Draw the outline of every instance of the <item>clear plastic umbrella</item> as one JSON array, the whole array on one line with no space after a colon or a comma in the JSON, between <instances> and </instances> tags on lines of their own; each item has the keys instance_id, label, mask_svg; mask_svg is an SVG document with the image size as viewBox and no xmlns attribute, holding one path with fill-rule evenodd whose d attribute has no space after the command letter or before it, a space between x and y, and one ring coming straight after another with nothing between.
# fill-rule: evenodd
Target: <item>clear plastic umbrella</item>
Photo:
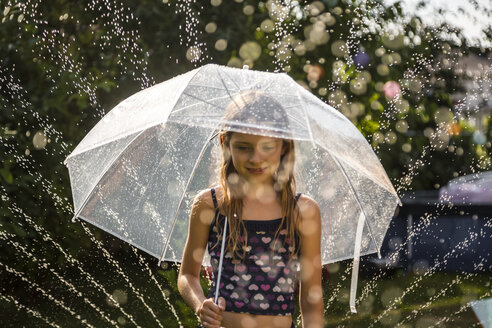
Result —
<instances>
[{"instance_id":1,"label":"clear plastic umbrella","mask_svg":"<svg viewBox=\"0 0 492 328\"><path fill-rule=\"evenodd\" d=\"M319 203L322 215L322 263L326 264L350 258L354 259L350 304L354 312L359 256L379 251L389 223L400 200L373 150L355 126L339 112L317 98L284 73L273 73L231 68L209 64L139 92L120 103L103 118L87 135L65 161L69 169L74 205L75 218L80 218L114 235L163 261L181 261L188 230L189 211L194 197L204 187L215 184L220 157L219 147L215 135L224 126L234 131L295 140L296 160L295 170L298 191L309 195ZM253 110L252 115L228 121L224 117L226 107L248 90L257 90L267 95L273 102L264 104ZM281 114L277 109L273 103L281 105Z\"/></svg>"},{"instance_id":2,"label":"clear plastic umbrella","mask_svg":"<svg viewBox=\"0 0 492 328\"><path fill-rule=\"evenodd\" d=\"M492 328L492 298L488 298L470 302L468 304L470 305L478 319L483 328Z\"/></svg>"}]
</instances>

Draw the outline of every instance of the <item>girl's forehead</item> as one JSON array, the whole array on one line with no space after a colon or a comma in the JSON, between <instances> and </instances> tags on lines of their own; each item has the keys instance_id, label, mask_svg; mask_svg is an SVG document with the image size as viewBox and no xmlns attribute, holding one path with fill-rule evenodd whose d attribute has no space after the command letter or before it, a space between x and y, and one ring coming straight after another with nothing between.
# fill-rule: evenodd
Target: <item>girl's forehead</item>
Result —
<instances>
[{"instance_id":1,"label":"girl's forehead","mask_svg":"<svg viewBox=\"0 0 492 328\"><path fill-rule=\"evenodd\" d=\"M233 132L231 136L231 142L239 142L252 143L257 144L255 143L274 142L281 141L281 139L270 137L260 135L248 134L236 132Z\"/></svg>"}]
</instances>

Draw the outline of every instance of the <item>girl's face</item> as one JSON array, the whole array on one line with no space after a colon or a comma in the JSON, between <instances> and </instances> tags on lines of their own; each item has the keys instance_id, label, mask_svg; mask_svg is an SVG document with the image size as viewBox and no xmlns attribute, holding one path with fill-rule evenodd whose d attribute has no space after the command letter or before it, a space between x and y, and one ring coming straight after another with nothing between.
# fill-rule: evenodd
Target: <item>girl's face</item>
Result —
<instances>
[{"instance_id":1,"label":"girl's face","mask_svg":"<svg viewBox=\"0 0 492 328\"><path fill-rule=\"evenodd\" d=\"M281 139L240 133L232 133L229 145L229 149L234 167L239 174L248 181L254 183L273 183L273 175L279 167L281 156L284 152Z\"/></svg>"}]
</instances>

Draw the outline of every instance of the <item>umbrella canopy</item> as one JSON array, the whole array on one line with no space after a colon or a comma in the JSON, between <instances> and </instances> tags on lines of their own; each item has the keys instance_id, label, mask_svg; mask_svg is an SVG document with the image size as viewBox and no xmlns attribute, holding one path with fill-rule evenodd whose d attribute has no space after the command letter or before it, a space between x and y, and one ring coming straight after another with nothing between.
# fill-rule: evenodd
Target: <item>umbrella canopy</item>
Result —
<instances>
[{"instance_id":1,"label":"umbrella canopy","mask_svg":"<svg viewBox=\"0 0 492 328\"><path fill-rule=\"evenodd\" d=\"M220 154L215 134L224 126L233 131L295 140L296 160L295 169L298 191L309 195L319 203L322 215L322 264L378 252L397 204L401 203L379 160L363 136L349 120L306 90L284 73L272 73L238 69L209 64L139 92L120 103L103 118L87 135L65 161L68 166L73 194L75 216L93 224L162 260L180 261L187 236L189 211L194 197L200 189L216 183ZM276 107L268 102L253 110L252 115L227 121L224 116L226 108L248 90L260 91L282 107L282 113L276 111Z\"/></svg>"},{"instance_id":2,"label":"umbrella canopy","mask_svg":"<svg viewBox=\"0 0 492 328\"><path fill-rule=\"evenodd\" d=\"M492 298L487 298L489 299L483 299L470 302L468 303L470 304L480 323L484 328L492 328Z\"/></svg>"}]
</instances>

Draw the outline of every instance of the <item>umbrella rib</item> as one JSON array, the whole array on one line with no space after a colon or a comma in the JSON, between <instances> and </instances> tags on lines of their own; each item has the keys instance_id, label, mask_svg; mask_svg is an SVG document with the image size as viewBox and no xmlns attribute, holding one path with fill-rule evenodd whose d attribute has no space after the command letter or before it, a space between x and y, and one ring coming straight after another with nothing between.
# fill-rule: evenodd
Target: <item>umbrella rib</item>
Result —
<instances>
[{"instance_id":1,"label":"umbrella rib","mask_svg":"<svg viewBox=\"0 0 492 328\"><path fill-rule=\"evenodd\" d=\"M234 98L229 91L221 74L220 71L217 71L219 77L222 84L223 85L225 90L229 96L232 101L233 101L237 108L241 108L240 107L237 103ZM237 88L239 92L240 96L241 94L241 89L232 78L229 77L229 78Z\"/></svg>"},{"instance_id":2,"label":"umbrella rib","mask_svg":"<svg viewBox=\"0 0 492 328\"><path fill-rule=\"evenodd\" d=\"M189 84L187 88L188 89L190 87L201 87L211 89L219 90L223 90L223 88L221 88L213 86L198 84Z\"/></svg>"},{"instance_id":3,"label":"umbrella rib","mask_svg":"<svg viewBox=\"0 0 492 328\"><path fill-rule=\"evenodd\" d=\"M172 112L174 113L171 114L174 114L181 111L189 108L198 104L195 103L190 105L186 106ZM208 113L206 114L201 115L191 114L187 116L191 117L211 117L213 116ZM302 122L290 114L286 114L290 117L295 121L302 125ZM224 98L230 98L230 96L226 96L224 97L218 97L212 99L214 100ZM296 106L292 105L294 106L286 106L283 108L295 108ZM169 121L176 121L172 119L172 115L168 120ZM212 103L208 103L211 105L218 108L218 106L217 106ZM201 101L202 100L196 97L195 96L196 99ZM216 115L220 117L222 116L218 115ZM190 95L191 96L193 97L194 96ZM180 117L185 117L183 116L182 116Z\"/></svg>"},{"instance_id":4,"label":"umbrella rib","mask_svg":"<svg viewBox=\"0 0 492 328\"><path fill-rule=\"evenodd\" d=\"M215 120L213 115L208 114L200 115L195 114L192 114L188 115L183 115L179 117L180 119L189 118L208 118L204 120L200 120L201 124L213 122L214 124L221 121L220 118L216 119ZM292 121L298 124L302 127L305 127L304 123L300 120L290 114L287 114ZM239 126L250 127L257 127L257 125L255 124L242 124L235 122L235 125ZM176 122L181 123L184 121L180 120L176 120L171 118L167 121L172 122Z\"/></svg>"},{"instance_id":5,"label":"umbrella rib","mask_svg":"<svg viewBox=\"0 0 492 328\"><path fill-rule=\"evenodd\" d=\"M212 106L215 107L219 108L218 106L210 102L212 100L216 100L226 98L231 96L229 95L222 97L216 97L208 100L204 100L197 97L193 95L186 93L182 93L186 95L194 98L205 103L207 103ZM197 105L197 103L193 103L193 104L188 105L178 109L179 110L175 110L170 114L174 114L189 108L193 106ZM171 115L170 116L171 118Z\"/></svg>"},{"instance_id":6,"label":"umbrella rib","mask_svg":"<svg viewBox=\"0 0 492 328\"><path fill-rule=\"evenodd\" d=\"M137 134L117 156L107 166L102 172L103 172L97 180L97 181L94 186L89 193L82 204L79 209L75 214L72 219L72 222L75 222L75 220L81 212L94 192L95 188L106 174L109 169L122 155L125 151L144 131L141 131L141 132Z\"/></svg>"},{"instance_id":7,"label":"umbrella rib","mask_svg":"<svg viewBox=\"0 0 492 328\"><path fill-rule=\"evenodd\" d=\"M155 165L154 169L148 180L148 181L142 194L138 201L137 205L134 208L135 210L139 208L142 201L144 197L143 197L147 190L154 176L160 168L158 165ZM186 133L189 127L187 124L180 132L176 139L179 140L182 135Z\"/></svg>"},{"instance_id":8,"label":"umbrella rib","mask_svg":"<svg viewBox=\"0 0 492 328\"><path fill-rule=\"evenodd\" d=\"M398 202L398 204L401 204L401 202L398 196L395 191L390 190L385 186L380 183L376 180L373 179L373 178L366 174L361 171L358 172L360 172L370 180L385 190L389 193L393 195L397 198ZM332 153L332 152L324 146L318 142L315 143L333 156L338 156L333 154ZM346 164L352 167L354 167L348 163Z\"/></svg>"},{"instance_id":9,"label":"umbrella rib","mask_svg":"<svg viewBox=\"0 0 492 328\"><path fill-rule=\"evenodd\" d=\"M223 88L219 88L219 87L205 85L199 84L190 84L188 88L187 89L190 87L199 87L212 89L219 90L224 90ZM290 94L286 94L274 92L269 92L269 94L283 96L293 96ZM267 88L262 88L263 92L272 85L274 81L272 81L267 87Z\"/></svg>"},{"instance_id":10,"label":"umbrella rib","mask_svg":"<svg viewBox=\"0 0 492 328\"><path fill-rule=\"evenodd\" d=\"M235 82L235 80L230 77L227 73L223 72L222 73L224 74L229 78L236 87L238 91L241 91L241 89L239 85ZM230 94L229 91L226 86L223 78L220 72L221 71L217 71L223 85L227 92Z\"/></svg>"},{"instance_id":11,"label":"umbrella rib","mask_svg":"<svg viewBox=\"0 0 492 328\"><path fill-rule=\"evenodd\" d=\"M168 237L163 248L161 255L159 259L158 266L162 261L164 256L174 228L183 200L189 185L194 176L196 170L202 158L209 143L212 139L216 132L215 128L207 139L196 161L186 185L179 202L170 230L168 234Z\"/></svg>"},{"instance_id":12,"label":"umbrella rib","mask_svg":"<svg viewBox=\"0 0 492 328\"><path fill-rule=\"evenodd\" d=\"M113 136L110 140L104 141L99 146L101 146L118 139L118 138L125 137L132 134L132 133L128 133L128 134L121 136ZM182 88L179 88L179 92L175 93L178 95L172 102L171 110L175 107L177 102L180 98L180 93L186 88L180 89ZM143 130L145 130L156 125L161 124L166 122L164 120L163 122L155 123L148 123L142 127L139 127ZM194 70L196 71L193 75L188 81L189 84L195 77L202 68L201 68ZM65 166L68 160L68 159L74 156L73 152L64 160L64 161ZM84 152L95 148L98 147L97 145L91 145L89 149L85 149ZM85 141L88 135L86 135L80 143L84 142ZM82 152L78 151L80 152L75 155L81 154ZM139 132L138 131L136 132L132 132L135 133ZM142 132L141 130L139 134ZM193 72L192 70L190 73Z\"/></svg>"},{"instance_id":13,"label":"umbrella rib","mask_svg":"<svg viewBox=\"0 0 492 328\"><path fill-rule=\"evenodd\" d=\"M228 97L232 99L232 95L229 92L224 83L223 82L226 93L227 91L227 96L221 97L217 97L206 100L198 98L197 96L190 94L186 92L183 92L183 94L195 99L201 101L210 105L214 107L219 108L220 107L215 104L210 102L211 100L215 100L227 98ZM188 105L173 111L171 114L172 115L191 107L196 105L196 103L195 103ZM292 96L290 95L280 93L274 93L275 95L285 97ZM296 106L294 106L285 106L285 108L292 108ZM215 89L224 90L224 89L214 88Z\"/></svg>"},{"instance_id":14,"label":"umbrella rib","mask_svg":"<svg viewBox=\"0 0 492 328\"><path fill-rule=\"evenodd\" d=\"M218 72L218 75L224 87L224 89L227 93L230 99L238 106L228 89L222 76L220 72ZM314 145L314 140L310 126L308 120L306 111L304 107L303 108L305 114L308 131L310 138ZM183 92L183 94L187 94L186 95L198 100L205 102L214 107L218 107L214 104L199 98L197 96L193 95ZM303 125L301 121L297 119L293 116L289 114L287 114L292 120L298 123L302 126ZM182 108L178 110L173 112L173 114L195 105L196 104L194 104ZM239 86L234 80L229 77L230 80L235 84L239 91L241 90ZM268 87L273 84L273 80L268 86ZM223 97L215 97L217 98L212 98L215 99L219 99ZM292 107L296 107L294 106L287 106L286 108ZM193 115L194 118L197 115ZM277 94L280 95L284 95L282 94Z\"/></svg>"},{"instance_id":15,"label":"umbrella rib","mask_svg":"<svg viewBox=\"0 0 492 328\"><path fill-rule=\"evenodd\" d=\"M106 174L110 167L112 167L115 162L119 159L126 150L141 134L148 130L149 129L145 129L145 130L140 131L127 145L114 159L108 166L101 172L103 172L88 195L87 196L77 212L73 215L72 222L75 222L75 220L79 215L82 211L84 207L94 192L95 188ZM156 126L158 125L153 125Z\"/></svg>"},{"instance_id":16,"label":"umbrella rib","mask_svg":"<svg viewBox=\"0 0 492 328\"><path fill-rule=\"evenodd\" d=\"M364 220L369 231L371 238L377 249L378 257L381 258L380 251L377 243L374 238L373 231L366 214L361 203L359 198L352 183L349 178L345 170L341 164L336 156L330 153L337 164L338 166L341 170L346 180L349 184L350 185L350 189L352 192L362 213L363 213L365 219Z\"/></svg>"},{"instance_id":17,"label":"umbrella rib","mask_svg":"<svg viewBox=\"0 0 492 328\"><path fill-rule=\"evenodd\" d=\"M143 251L157 258L159 256L158 255L142 246L138 245L137 243L121 234L118 233L109 229L103 225L96 222L85 217L86 216L79 215L78 218L85 221L98 228L118 238Z\"/></svg>"},{"instance_id":18,"label":"umbrella rib","mask_svg":"<svg viewBox=\"0 0 492 328\"><path fill-rule=\"evenodd\" d=\"M265 91L269 89L273 84L274 80L272 79L270 79L270 83L263 88L262 87L262 91ZM271 92L270 94L272 94Z\"/></svg>"},{"instance_id":19,"label":"umbrella rib","mask_svg":"<svg viewBox=\"0 0 492 328\"><path fill-rule=\"evenodd\" d=\"M360 209L360 213L357 225L355 243L354 248L354 252L351 283L349 301L350 309L352 313L357 313L355 306L355 301L358 277L359 266L360 258L360 251L363 229L363 222L365 222L368 229L370 237L375 245L377 250L378 258L381 258L380 250L377 243L374 238L373 231L363 207L353 185L348 176L345 170L341 164L336 156L332 155L332 157L335 161L342 172L346 180L347 181Z\"/></svg>"},{"instance_id":20,"label":"umbrella rib","mask_svg":"<svg viewBox=\"0 0 492 328\"><path fill-rule=\"evenodd\" d=\"M287 116L294 122L298 123L299 125L304 127L304 126L303 122L296 117L288 113L287 112ZM288 106L290 107L286 107L284 108L295 107L293 106ZM312 136L310 133L310 137L312 138Z\"/></svg>"},{"instance_id":21,"label":"umbrella rib","mask_svg":"<svg viewBox=\"0 0 492 328\"><path fill-rule=\"evenodd\" d=\"M305 117L307 127L309 136L310 136L311 140L312 143L315 148L316 144L314 140L311 128L309 121L309 120L305 106L301 106L303 110ZM297 96L300 101L301 98L301 96L298 90L297 92Z\"/></svg>"},{"instance_id":22,"label":"umbrella rib","mask_svg":"<svg viewBox=\"0 0 492 328\"><path fill-rule=\"evenodd\" d=\"M212 89L219 90L225 90L222 88L198 84L190 84L188 88L187 89L190 87L200 87ZM270 96L271 95L286 97L295 97L290 94L274 92L269 92ZM273 80L268 86L268 88L273 84ZM264 91L266 90L261 89ZM288 106L291 107L293 106Z\"/></svg>"},{"instance_id":23,"label":"umbrella rib","mask_svg":"<svg viewBox=\"0 0 492 328\"><path fill-rule=\"evenodd\" d=\"M208 100L202 99L195 95L187 93L183 93L186 94L188 96L197 100L208 104L215 107L219 107L217 105L211 102L211 100L216 100L220 99L227 98L227 96L217 97L209 99ZM193 104L193 105L186 106L186 108L192 106L197 104Z\"/></svg>"}]
</instances>

